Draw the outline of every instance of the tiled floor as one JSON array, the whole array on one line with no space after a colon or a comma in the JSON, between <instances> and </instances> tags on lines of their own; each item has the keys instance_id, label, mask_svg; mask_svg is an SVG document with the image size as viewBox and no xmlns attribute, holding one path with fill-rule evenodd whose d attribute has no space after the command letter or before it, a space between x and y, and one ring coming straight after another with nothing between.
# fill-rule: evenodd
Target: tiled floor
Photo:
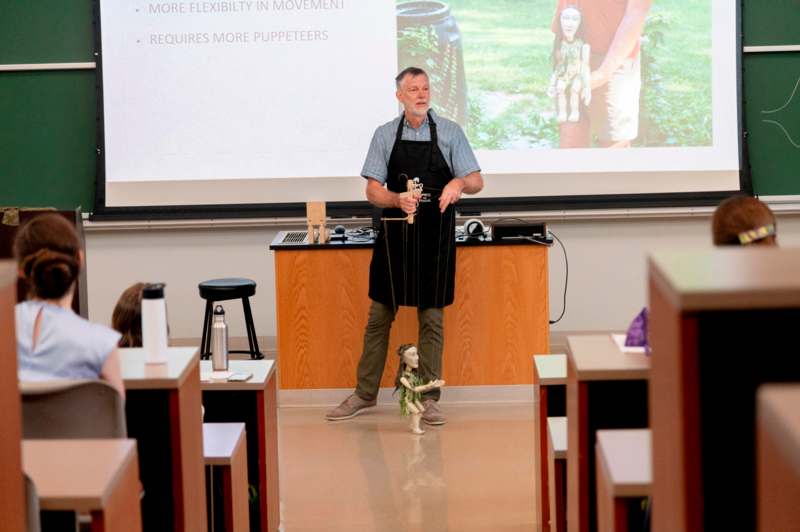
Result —
<instances>
[{"instance_id":1,"label":"tiled floor","mask_svg":"<svg viewBox=\"0 0 800 532\"><path fill-rule=\"evenodd\" d=\"M386 405L352 420L332 423L324 420L324 408L281 408L279 422L283 529L287 532L306 531L427 531L529 531L534 529L533 403L443 406L449 422L441 427L427 427L424 436L414 436L408 430L407 419L399 417L399 407Z\"/></svg>"}]
</instances>

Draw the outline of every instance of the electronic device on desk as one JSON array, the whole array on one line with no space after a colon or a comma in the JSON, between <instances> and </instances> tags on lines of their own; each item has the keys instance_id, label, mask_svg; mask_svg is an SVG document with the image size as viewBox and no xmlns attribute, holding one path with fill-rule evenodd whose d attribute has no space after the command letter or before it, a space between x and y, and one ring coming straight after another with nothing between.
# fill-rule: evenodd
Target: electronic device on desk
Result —
<instances>
[{"instance_id":1,"label":"electronic device on desk","mask_svg":"<svg viewBox=\"0 0 800 532\"><path fill-rule=\"evenodd\" d=\"M465 241L478 240L483 240L488 237L489 231L479 219L475 218L472 218L465 221L463 227L463 236Z\"/></svg>"},{"instance_id":2,"label":"electronic device on desk","mask_svg":"<svg viewBox=\"0 0 800 532\"><path fill-rule=\"evenodd\" d=\"M553 240L547 229L547 224L543 222L527 222L517 219L499 220L492 225L492 232L493 240L497 241L510 240L525 240L540 243L546 245L552 245Z\"/></svg>"},{"instance_id":3,"label":"electronic device on desk","mask_svg":"<svg viewBox=\"0 0 800 532\"><path fill-rule=\"evenodd\" d=\"M342 225L336 225L334 229L329 238L331 242L335 241L339 241L343 242L347 240L346 228Z\"/></svg>"}]
</instances>

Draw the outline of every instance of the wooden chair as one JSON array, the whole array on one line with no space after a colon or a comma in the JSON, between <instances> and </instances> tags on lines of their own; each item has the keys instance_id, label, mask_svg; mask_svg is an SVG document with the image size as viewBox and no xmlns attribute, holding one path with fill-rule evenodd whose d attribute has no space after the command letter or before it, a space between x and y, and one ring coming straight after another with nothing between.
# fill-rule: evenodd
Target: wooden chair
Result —
<instances>
[{"instance_id":1,"label":"wooden chair","mask_svg":"<svg viewBox=\"0 0 800 532\"><path fill-rule=\"evenodd\" d=\"M770 384L759 388L757 398L757 516L758 532L764 532L782 530L800 530L800 502L798 498L800 491L800 384Z\"/></svg>"},{"instance_id":2,"label":"wooden chair","mask_svg":"<svg viewBox=\"0 0 800 532\"><path fill-rule=\"evenodd\" d=\"M650 494L652 486L652 456L651 433L650 429L630 429L626 430L597 430L596 443L597 515L598 519L597 528L599 532L627 532L631 530L643 530L645 517L642 503Z\"/></svg>"},{"instance_id":3,"label":"wooden chair","mask_svg":"<svg viewBox=\"0 0 800 532\"><path fill-rule=\"evenodd\" d=\"M35 382L29 381L19 383L22 400L22 433L24 439L74 439L127 438L126 423L123 399L112 386L102 380L52 380Z\"/></svg>"},{"instance_id":4,"label":"wooden chair","mask_svg":"<svg viewBox=\"0 0 800 532\"><path fill-rule=\"evenodd\" d=\"M244 423L203 423L203 446L206 471L208 531L223 530L231 532L246 531L250 529L249 520L249 496L247 464L247 453Z\"/></svg>"},{"instance_id":5,"label":"wooden chair","mask_svg":"<svg viewBox=\"0 0 800 532\"><path fill-rule=\"evenodd\" d=\"M566 515L567 493L566 487L567 463L567 417L549 417L548 421L548 440L549 490L549 513L550 517L549 528L550 532L566 532Z\"/></svg>"},{"instance_id":6,"label":"wooden chair","mask_svg":"<svg viewBox=\"0 0 800 532\"><path fill-rule=\"evenodd\" d=\"M534 377L534 391L536 399L534 414L534 430L535 436L534 457L535 471L539 472L537 480L536 515L538 526L538 531L548 531L551 518L549 511L549 492L550 476L548 460L548 417L565 416L566 410L567 357L563 354L540 354L533 355Z\"/></svg>"}]
</instances>

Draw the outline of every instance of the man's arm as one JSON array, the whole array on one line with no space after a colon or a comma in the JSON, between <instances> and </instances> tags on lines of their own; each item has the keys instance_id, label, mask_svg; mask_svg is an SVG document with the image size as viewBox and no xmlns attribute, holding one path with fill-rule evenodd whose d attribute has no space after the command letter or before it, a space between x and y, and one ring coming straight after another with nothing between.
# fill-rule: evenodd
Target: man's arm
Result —
<instances>
[{"instance_id":1,"label":"man's arm","mask_svg":"<svg viewBox=\"0 0 800 532\"><path fill-rule=\"evenodd\" d=\"M385 208L400 208L407 214L413 214L416 210L419 198L410 196L401 198L400 194L392 192L386 188L378 181L372 178L367 178L366 195L367 200L372 204L378 207Z\"/></svg>"},{"instance_id":2,"label":"man's arm","mask_svg":"<svg viewBox=\"0 0 800 532\"><path fill-rule=\"evenodd\" d=\"M591 76L591 85L592 89L605 85L610 78L612 74L633 51L641 36L646 17L652 4L652 0L628 0L625 13L620 23L607 53L601 65Z\"/></svg>"},{"instance_id":3,"label":"man's arm","mask_svg":"<svg viewBox=\"0 0 800 532\"><path fill-rule=\"evenodd\" d=\"M453 178L444 188L441 195L439 204L442 214L448 206L457 202L460 198L462 194L475 194L481 191L484 185L482 175L477 171L469 174L461 178Z\"/></svg>"}]
</instances>

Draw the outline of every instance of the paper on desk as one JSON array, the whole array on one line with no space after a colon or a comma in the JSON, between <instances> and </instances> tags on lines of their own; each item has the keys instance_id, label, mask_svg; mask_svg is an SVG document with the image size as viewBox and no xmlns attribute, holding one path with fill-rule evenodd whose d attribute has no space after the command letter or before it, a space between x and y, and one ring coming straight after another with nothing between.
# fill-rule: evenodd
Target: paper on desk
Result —
<instances>
[{"instance_id":1,"label":"paper on desk","mask_svg":"<svg viewBox=\"0 0 800 532\"><path fill-rule=\"evenodd\" d=\"M612 338L617 345L620 350L625 353L645 353L645 346L626 346L625 344L626 334L611 334Z\"/></svg>"}]
</instances>

